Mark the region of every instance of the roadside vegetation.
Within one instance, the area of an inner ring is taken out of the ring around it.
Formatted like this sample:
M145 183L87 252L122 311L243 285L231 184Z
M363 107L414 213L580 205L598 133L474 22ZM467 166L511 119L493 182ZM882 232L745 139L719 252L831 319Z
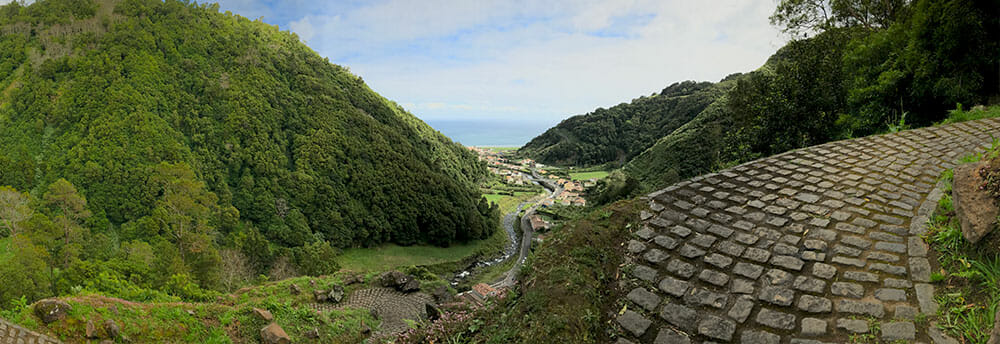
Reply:
M619 272L622 255L621 240L637 227L634 222L644 203L636 201L624 201L591 211L582 218L567 223L554 229L548 239L539 246L524 265L522 282L492 306L473 310L459 309L449 311L449 316L443 320L404 335L395 343L549 343L555 341L578 343L602 343L610 340L604 330L611 315L618 311L615 306L616 295L612 295L614 281Z
M209 303L170 301L133 302L84 291L62 297L72 308L64 320L45 325L34 314L33 309L25 302L17 303L14 308L0 313L0 317L67 342L86 342L86 324L88 320L97 325L99 336L107 338L103 323L111 319L120 326L121 334L117 342L150 343L160 342L183 343L260 343L260 329L269 324L252 313L254 307L270 311L275 319L295 343L359 343L368 338L380 322L366 310L317 310L313 308L313 290L328 290L335 284L344 286L347 293L370 287L375 274L357 275L347 272L329 276L295 278L239 290L231 294L221 295L217 301ZM406 271L422 279L424 288L434 288L447 284L413 268ZM315 329L318 338L310 339L305 334ZM292 293L292 283L301 288L301 293ZM359 279L363 281L346 285L345 280Z
M930 230L925 237L935 252L942 271L932 273L931 280L937 284L936 300L940 306L937 316L938 326L952 336L968 343L986 343L990 336L1000 298L1000 252L996 245L1000 240L1000 235L994 231L975 244L970 244L963 236L952 202L951 194L953 175L952 170L947 170L942 177L945 187L945 192L931 221ZM1000 154L1000 145L995 144L989 151L964 158L961 162L974 162L982 160L996 159ZM949 121L967 120L971 117L980 117L980 114L972 114L955 111Z

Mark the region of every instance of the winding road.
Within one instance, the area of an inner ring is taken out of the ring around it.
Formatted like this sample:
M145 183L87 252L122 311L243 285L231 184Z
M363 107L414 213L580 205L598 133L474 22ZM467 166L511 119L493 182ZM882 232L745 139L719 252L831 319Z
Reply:
M534 213L540 202L536 202L535 204L525 211L525 213L521 218L520 225L523 233L520 245L520 252L514 265L505 274L504 278L499 282L493 285L494 288L500 288L513 286L517 281L518 270L519 271L531 249L531 244L533 233L529 219ZM544 187L550 192L545 198L553 199L559 195L563 190L550 180L543 178L534 170L532 170L532 179ZM511 234L515 233L513 226L518 212L525 204L531 202L525 202L519 205L518 210L505 215L504 221L505 229ZM512 235L512 240L516 238Z

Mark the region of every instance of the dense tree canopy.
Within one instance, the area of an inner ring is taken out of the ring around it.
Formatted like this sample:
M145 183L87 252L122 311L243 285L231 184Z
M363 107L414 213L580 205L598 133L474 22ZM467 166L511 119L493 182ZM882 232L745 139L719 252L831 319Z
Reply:
M171 285L176 292L198 295L191 286L219 288L219 266L252 266L254 272L266 272L279 257L302 273L329 273L337 268L333 259L339 248L384 243L445 245L488 237L499 226L496 207L481 209L477 184L489 173L473 154L372 90L359 77L317 55L289 31L219 11L217 6L177 0L38 0L27 6L16 2L0 7L0 187L0 203L13 205L0 212L0 235L25 235L18 242L28 265L43 261L59 271L38 284L52 284L57 290L97 279L105 282L102 288L118 288L121 281L153 286Z
M641 98L606 109L598 109L591 113L570 117L526 144L519 152L546 164L575 165L593 165L610 164L618 166L628 161L650 146L659 138L667 135L693 118L722 94L723 90L712 83L704 82L685 81L671 85L657 94Z

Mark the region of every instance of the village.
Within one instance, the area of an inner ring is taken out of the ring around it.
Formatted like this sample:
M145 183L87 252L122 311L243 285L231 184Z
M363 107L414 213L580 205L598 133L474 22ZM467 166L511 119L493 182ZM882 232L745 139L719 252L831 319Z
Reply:
M492 202L514 201L519 203L515 209L515 214L523 211L524 221L523 227L534 244L544 241L552 228L559 224L567 212L582 212L587 205L587 201L583 196L587 188L595 186L597 181L608 173L601 171L576 173L569 169L563 169L538 163L531 159L516 158L511 150L491 147L467 147L476 153L481 161L487 162L488 170L498 177L485 184L482 189L485 197ZM459 294L458 297L466 302L482 304L490 297L503 297L507 287L500 282L492 284L480 283L473 285L469 291ZM546 197L545 188L552 190Z
M534 184L533 172L542 178L547 179L556 185L561 191L554 198L542 200L539 206L548 207L558 204L572 206L586 206L587 202L583 195L584 190L595 185L597 178L593 178L585 180L574 180L566 173L548 169L549 167L526 158L514 160L508 158L511 154L507 151L491 148L473 147L467 147L479 156L480 160L487 162L489 170L502 178L502 182L509 186L530 186Z

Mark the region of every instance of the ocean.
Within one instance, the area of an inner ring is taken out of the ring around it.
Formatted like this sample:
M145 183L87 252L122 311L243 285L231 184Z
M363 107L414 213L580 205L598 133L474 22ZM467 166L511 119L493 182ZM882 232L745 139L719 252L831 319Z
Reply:
M486 119L463 119L459 120L447 119L439 119L437 120L425 120L429 125L452 139L466 146L520 147L549 128L559 123L560 119L544 120L508 120Z

